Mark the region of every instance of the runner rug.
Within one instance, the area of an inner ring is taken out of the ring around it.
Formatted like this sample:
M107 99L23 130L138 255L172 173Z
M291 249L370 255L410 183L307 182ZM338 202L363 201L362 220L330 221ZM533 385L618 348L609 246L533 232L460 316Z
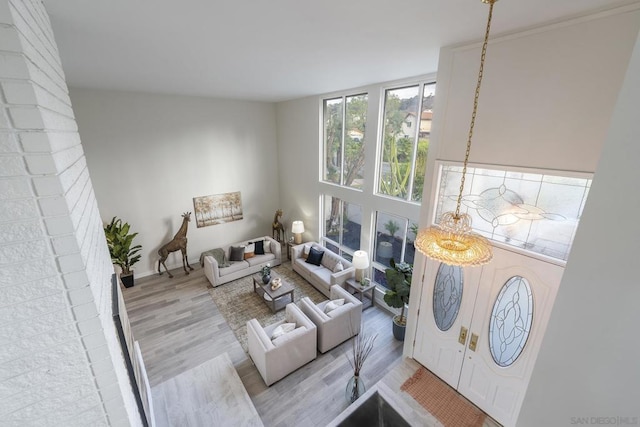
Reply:
M246 326L248 320L256 318L262 326L266 326L284 318L285 309L273 313L262 297L254 292L252 274L217 287L208 287L208 291L219 310L244 350L248 353ZM315 304L327 299L327 298L299 275L286 266L278 266L273 269L281 277L294 286L294 302L298 301L303 297L308 296Z
M401 386L401 390L406 392L411 396L430 413L434 416L446 427L481 427L485 419L486 415L439 378L423 367L421 367Z

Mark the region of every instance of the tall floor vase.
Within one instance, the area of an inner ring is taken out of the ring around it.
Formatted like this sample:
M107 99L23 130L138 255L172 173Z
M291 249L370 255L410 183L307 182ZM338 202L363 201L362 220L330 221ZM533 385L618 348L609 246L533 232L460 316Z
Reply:
M350 379L347 384L345 392L345 396L348 402L351 403L355 402L357 399L365 393L366 389L364 382L358 375L353 375Z

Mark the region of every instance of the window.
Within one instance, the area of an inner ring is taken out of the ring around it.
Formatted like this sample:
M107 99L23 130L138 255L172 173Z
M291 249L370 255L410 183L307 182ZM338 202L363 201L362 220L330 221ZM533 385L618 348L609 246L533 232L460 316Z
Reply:
M360 244L362 217L362 210L360 206L346 202L336 197L325 195L323 198L323 213L324 227L322 240L325 247L351 261L353 252L360 248Z
M545 174L516 172L494 169L467 168L465 191L462 198L461 211L471 215L473 230L489 238L522 249L566 261L591 184L591 179ZM439 219L442 213L455 210L463 167L447 165L440 168L440 179L435 218Z
M385 213L379 212L376 215L373 264L373 281L386 287L386 283L384 271L389 267L391 258L398 262L405 262L413 264L415 256L415 250L413 243L417 233L417 223L405 218Z
M386 90L384 107L381 162L379 166L379 172L378 193L410 201L421 202L424 183L424 179L431 127L433 102L435 94L435 83L428 83Z
M363 184L364 156L364 141L368 99L367 93L324 100L323 109L324 134L323 181L348 187L361 189Z

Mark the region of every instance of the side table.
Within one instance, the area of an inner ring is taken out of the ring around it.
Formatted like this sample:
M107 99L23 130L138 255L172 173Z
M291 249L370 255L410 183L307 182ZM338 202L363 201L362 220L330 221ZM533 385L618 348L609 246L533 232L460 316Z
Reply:
M364 287L357 282L353 279L347 279L345 283L347 286L347 291L348 291L357 296L359 300L363 302L363 311L374 306L374 294L376 285L372 282L368 285ZM367 300L370 303L366 304Z
M291 253L293 246L297 246L296 245L293 241L288 241L287 240L286 245L287 258L290 262L291 258Z

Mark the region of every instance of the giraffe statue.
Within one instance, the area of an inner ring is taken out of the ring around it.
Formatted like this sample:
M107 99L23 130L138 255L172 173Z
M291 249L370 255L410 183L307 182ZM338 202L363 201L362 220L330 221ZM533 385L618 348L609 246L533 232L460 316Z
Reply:
M160 267L162 264L167 272L170 278L174 277L167 268L165 262L169 254L178 250L180 250L182 254L183 267L187 276L189 273L187 266L190 270L194 269L189 265L187 257L187 234L188 224L190 221L191 212L187 212L182 215L183 220L180 228L171 241L161 247L158 251L158 255L161 257L158 265L158 272L160 276L162 273Z
M284 233L284 228L282 224L279 220L279 219L283 214L282 210L278 209L275 214L274 219L272 225L273 232L272 234L272 238L278 241L284 241L285 236Z

